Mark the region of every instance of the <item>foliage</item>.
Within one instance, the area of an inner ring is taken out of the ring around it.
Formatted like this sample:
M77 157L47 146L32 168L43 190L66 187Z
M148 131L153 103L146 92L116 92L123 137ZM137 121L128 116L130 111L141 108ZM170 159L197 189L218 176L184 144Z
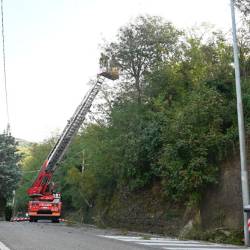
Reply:
M117 42L112 42L104 47L104 54L111 59L114 65L118 66L123 73L125 80L123 85L126 92L135 95L139 103L142 101L144 85L144 80L145 75L162 62L171 61L178 57L178 50L180 41L179 38L181 36L182 32L178 30L170 23L165 21L159 17L143 16L139 16L135 21L120 29L117 38Z
M192 91L186 96L182 104L178 105L171 110L166 112L166 118L165 127L163 131L164 140L163 153L160 159L160 170L164 185L165 191L168 197L177 200L186 200L187 197L194 199L198 199L204 187L212 183L216 183L216 179L218 170L218 164L219 160L223 159L224 153L224 144L228 142L227 133L224 132L223 123L223 119L226 109L225 103L221 95L213 89L206 86L202 86Z
M10 221L12 217L13 213L13 207L8 205L5 207L5 217L6 221Z
M238 141L237 134L236 105L234 83L234 73L232 65L232 49L222 32L206 27L202 27L191 32L180 31L171 24L158 17L143 16L123 27L119 30L116 41L103 46L102 56L112 59L112 63L121 68L122 76L119 84L108 90L103 92L105 108L98 106L96 112L106 112L106 118L95 116L95 122L87 124L76 137L60 165L54 177L58 190L63 193L64 209L74 209L84 213L92 208L97 208L104 213L104 208L108 207L114 192L120 192L125 195L129 192L135 192L150 186L155 182L159 182L167 200L175 202L199 202L201 196L208 186L217 182L220 162L226 159ZM31 184L35 174L27 171L38 170L54 142L53 140L31 146L28 157L23 160L22 167L24 173L17 195L20 207L24 207L26 201L25 194L26 190ZM240 72L244 75L243 94L247 127L250 127L250 116L249 112L250 94L248 70L249 66L249 45L247 37L243 36L240 41L241 61L245 68ZM247 33L243 29L241 34Z
M245 16L249 16L250 10L250 5L249 0L236 0L235 3L238 8Z
M8 133L2 133L4 134L0 134L0 199L2 199L6 200L10 197L12 196L12 192L16 189L17 184L20 177L20 173L18 163L20 159L20 154L18 154L17 145L17 144L14 137L13 137Z
M32 184L36 177L41 166L53 144L54 140L54 138L51 139L40 144L33 144L27 148L26 148L22 151L25 152L22 159L21 164L22 177L19 183L19 186L16 193L16 197L17 211L20 210L26 210L27 204L29 200L29 198L27 194L27 190Z

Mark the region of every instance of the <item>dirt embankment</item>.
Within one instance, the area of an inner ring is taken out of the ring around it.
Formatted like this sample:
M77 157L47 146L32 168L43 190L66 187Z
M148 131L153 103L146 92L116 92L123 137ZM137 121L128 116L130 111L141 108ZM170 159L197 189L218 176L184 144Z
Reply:
M209 187L204 192L200 206L195 208L186 207L185 204L177 205L170 203L163 198L160 184L156 183L152 188L135 193L124 192L124 193L116 193L112 199L106 207L99 208L95 207L90 209L83 217L87 218L102 226L110 226L116 228L122 228L127 230L131 230L177 236L232 243L243 238L242 229L243 217L241 193L240 162L239 157L236 156L220 165L221 169L217 184ZM238 232L235 241L235 234L231 232Z
M201 205L201 211L202 225L204 229L211 229L215 228L224 227L231 229L242 229L243 218L242 199L241 187L240 164L240 158L236 156L221 165L220 177L217 185L211 187L207 189L204 195Z

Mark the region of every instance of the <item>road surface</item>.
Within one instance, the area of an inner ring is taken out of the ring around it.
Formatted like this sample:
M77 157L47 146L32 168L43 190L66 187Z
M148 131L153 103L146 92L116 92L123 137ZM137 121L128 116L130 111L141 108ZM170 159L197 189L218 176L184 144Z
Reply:
M245 249L247 248L232 246L215 244L193 241L181 241L176 239L135 235L122 235L121 232L113 230L102 230L87 226L77 227L68 226L63 223L57 224L42 222L35 223L23 222L0 222L0 250L82 250L80 249L89 250L140 250L144 249L175 250L236 250Z

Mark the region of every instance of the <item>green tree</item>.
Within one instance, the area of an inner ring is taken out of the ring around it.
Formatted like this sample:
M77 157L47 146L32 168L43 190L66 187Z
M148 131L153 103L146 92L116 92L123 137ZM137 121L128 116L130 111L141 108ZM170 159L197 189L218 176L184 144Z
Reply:
M240 70L241 76L243 80L247 80L249 78L250 74L249 72L250 68L250 37L249 33L250 29L250 26L248 22L244 21L242 25L238 30L237 36L238 40L239 54L240 66Z
M235 3L238 8L245 16L249 16L250 12L250 5L249 0L235 0Z
M180 72L182 75L182 82L189 86L190 89L198 85L202 85L206 82L217 84L219 82L223 83L225 81L232 80L233 76L233 69L231 64L232 60L232 50L231 46L227 43L223 33L212 28L206 26L202 26L198 29L192 34L187 36L186 42L183 46L183 58L181 62Z
M180 41L179 38L183 33L178 30L170 23L165 21L161 17L139 16L135 21L120 29L117 36L117 42L113 42L105 46L103 54L104 54L114 62L121 70L125 79L123 83L126 94L132 93L139 103L143 102L142 101L144 86L144 78L146 73L149 72L160 63L164 61L171 61L178 57L178 49Z
M16 194L16 210L19 211L26 211L28 202L29 201L29 197L27 193L28 188L31 187L32 184L37 176L39 171L49 152L55 142L55 138L50 138L52 139L47 140L42 143L35 143L31 145L27 150L26 148L26 153L23 157L20 163L21 167L22 175L21 181L20 179L18 187Z
M4 206L6 202L12 195L13 190L15 190L17 186L20 176L20 170L18 164L19 161L21 156L18 152L17 147L17 142L16 142L14 137L13 137L8 133L2 133L4 134L0 134L0 202L2 206Z
M164 142L163 145L163 153L160 159L160 170L164 187L168 198L178 201L194 201L198 201L201 196L202 192L207 185L212 183L216 183L217 178L218 164L220 160L224 159L227 152L225 146L233 142L236 134L234 129L225 127L224 120L226 115L229 111L227 108L225 100L215 89L206 86L202 86L188 93L183 102L177 105L170 111L166 112L166 123L163 133Z
M77 211L84 213L93 207L97 210L102 212L109 207L111 198L115 192L125 193L138 191L153 186L155 182L162 187L167 198L172 201L177 202L199 201L202 193L210 184L216 183L220 163L237 142L234 79L232 64L232 50L223 33L206 27L185 34L160 17L138 17L135 21L120 29L116 41L105 45L103 49L103 64L109 59L121 68L123 76L120 80L120 86L116 85L103 91L103 103L98 102L97 109L97 114L92 123L87 124L76 137L56 172L54 178L63 199L65 209ZM29 158L23 162L23 170L34 170L40 167L51 147L47 141L39 145L33 145ZM243 39L241 56L244 60L245 70L247 72L249 61L248 42ZM244 83L243 100L246 107L250 106L248 74L246 73ZM31 179L35 177L34 173L26 173L19 190L25 190L31 183ZM249 120L249 109L245 109L247 124ZM106 113L101 117L99 112ZM25 194L21 191L20 197Z

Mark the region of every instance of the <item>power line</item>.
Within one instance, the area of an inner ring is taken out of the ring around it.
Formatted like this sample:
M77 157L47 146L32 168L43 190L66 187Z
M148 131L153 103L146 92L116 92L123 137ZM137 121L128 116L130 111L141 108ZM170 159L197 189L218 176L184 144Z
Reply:
M4 77L5 95L6 106L7 124L7 132L10 132L10 120L9 111L8 98L7 85L6 68L6 62L5 45L4 27L4 19L3 4L3 0L1 0L1 18L2 24L2 45L3 51L2 49L3 55L3 69Z

